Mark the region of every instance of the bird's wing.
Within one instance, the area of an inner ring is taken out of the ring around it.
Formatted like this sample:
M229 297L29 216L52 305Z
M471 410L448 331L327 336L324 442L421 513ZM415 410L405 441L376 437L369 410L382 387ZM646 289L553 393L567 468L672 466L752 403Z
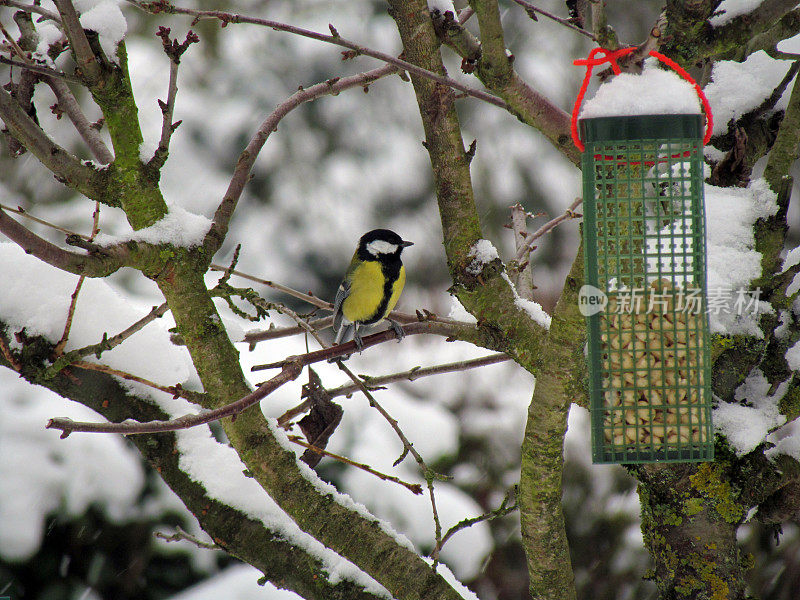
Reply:
M351 283L345 279L339 286L334 302L333 311L334 323L333 321L333 326L337 334L341 331L343 318L342 306L344 301L349 295L351 288Z

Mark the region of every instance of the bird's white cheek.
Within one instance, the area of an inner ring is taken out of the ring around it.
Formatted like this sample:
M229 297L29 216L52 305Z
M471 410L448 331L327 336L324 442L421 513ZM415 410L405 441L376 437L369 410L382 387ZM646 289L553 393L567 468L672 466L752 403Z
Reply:
M367 251L374 256L381 254L392 254L397 252L398 246L383 240L374 240L366 245Z

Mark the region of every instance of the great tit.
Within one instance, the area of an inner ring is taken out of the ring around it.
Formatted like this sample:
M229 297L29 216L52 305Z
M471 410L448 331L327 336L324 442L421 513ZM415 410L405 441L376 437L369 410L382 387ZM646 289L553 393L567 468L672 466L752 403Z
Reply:
M354 255L336 295L334 303L334 328L336 332L335 343L339 345L352 329L354 341L359 352L364 347L359 330L361 326L374 324L386 318L396 304L405 284L406 274L400 256L403 249L414 244L402 239L398 234L386 229L375 229L364 234L360 239ZM396 322L389 320L399 339L404 335L402 329Z

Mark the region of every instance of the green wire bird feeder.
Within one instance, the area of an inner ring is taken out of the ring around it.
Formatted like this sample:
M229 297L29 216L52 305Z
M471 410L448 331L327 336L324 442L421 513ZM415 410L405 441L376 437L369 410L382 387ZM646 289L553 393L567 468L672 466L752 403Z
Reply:
M703 188L703 122L702 114L671 114L593 117L577 120L576 114L594 65L609 61L615 73L620 72L615 59L633 48L613 53L597 49L582 63L589 67L573 116L573 136L582 153L585 262L586 287L581 291L582 312L587 315L589 388L591 409L593 462L600 463L688 462L713 460L714 440L711 419L710 366L706 284L705 222ZM704 105L710 135L711 113L699 87L694 83ZM665 57L654 54L688 79L689 75ZM598 51L606 53L604 58L593 57Z

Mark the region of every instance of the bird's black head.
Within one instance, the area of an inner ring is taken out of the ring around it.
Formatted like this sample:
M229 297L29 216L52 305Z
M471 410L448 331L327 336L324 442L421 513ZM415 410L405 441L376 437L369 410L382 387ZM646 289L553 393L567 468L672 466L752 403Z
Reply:
M359 257L363 260L379 260L383 258L392 258L399 259L401 253L404 248L413 244L413 242L405 241L397 234L391 230L383 229L375 229L364 234L360 239L358 249Z

